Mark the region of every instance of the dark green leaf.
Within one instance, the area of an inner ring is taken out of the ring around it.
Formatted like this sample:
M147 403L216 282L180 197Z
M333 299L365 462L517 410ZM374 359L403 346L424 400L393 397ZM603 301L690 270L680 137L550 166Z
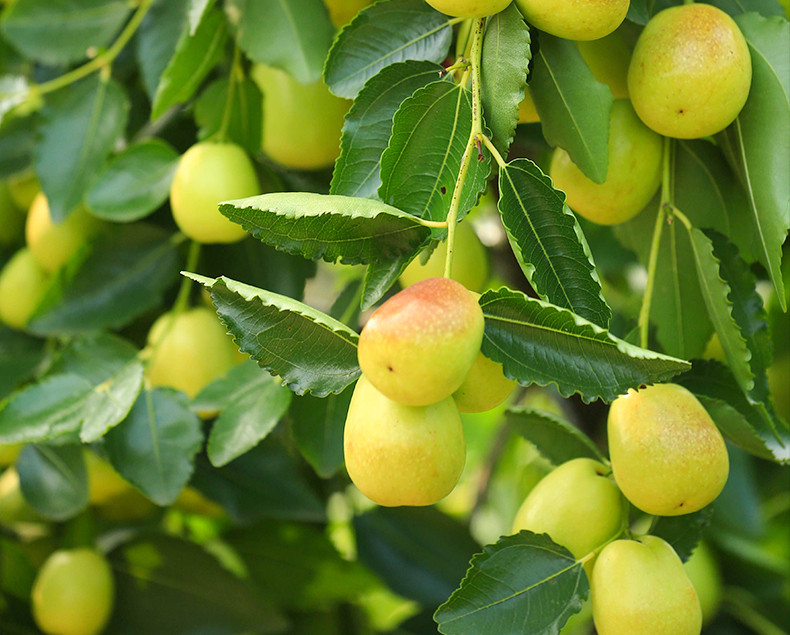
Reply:
M736 16L743 13L754 11L759 13L764 16L779 16L786 17L784 12L780 3L775 0L710 0L710 4L716 6L731 15Z
M549 412L533 408L514 406L507 409L507 421L512 428L535 446L541 454L555 465L559 465L567 461L581 457L591 458L602 462L603 456L597 447L581 430L559 417Z
M457 585L465 570L470 558L479 548L464 525L431 507L418 507L384 508L380 507L354 518L354 523L359 559L382 577L391 589L403 596L418 601L424 606L432 608L446 599Z
M518 120L518 106L524 98L524 91L531 58L531 43L530 32L514 2L503 11L488 18L482 52L481 71L481 95L485 122L492 133L493 141L500 153L506 156L508 148L513 138Z
M54 446L39 444L29 444L22 451L15 466L19 474L20 486L26 501L41 515L52 520L65 520L75 515L88 505L88 479L81 448L78 444Z
M140 536L115 548L109 555L115 578L115 607L107 632L116 635L139 635L143 633L175 635L237 635L242 632L259 634L278 633L285 631L287 620L249 584L229 571L211 554L195 543L172 536L158 534Z
M43 361L45 353L44 341L4 327L0 327L0 400L3 399L23 382L31 377L38 365Z
M154 226L138 224L113 229L105 236L95 241L88 256L59 271L57 280L48 290L43 302L29 324L30 331L44 335L84 333L103 328L119 328L148 310L160 304L163 294L173 282L177 274L177 245L170 234Z
M0 178L5 178L21 171L31 163L35 141L35 131L33 123L33 117L21 118L14 118L0 125Z
M353 389L349 387L338 395L330 395L324 399L307 395L294 399L289 412L291 423L291 429L296 445L305 458L322 478L330 478L342 467L344 461L343 444L343 434L346 417Z
M575 216L566 205L564 193L554 188L549 178L529 159L516 159L500 169L500 191L499 210L511 245L522 270L533 288L542 299L573 311L582 317L604 328L608 326L612 314L602 295L600 283L585 236Z
M713 506L709 506L691 514L669 517L659 517L649 533L660 537L669 543L684 562L689 558L701 539L703 531L710 523L713 512Z
M207 446L207 455L214 466L221 467L251 449L273 430L287 410L291 400L291 391L280 385L280 381L260 369L256 364L250 362L234 369L221 382L227 391L233 390L234 400L224 407L212 427Z
M487 546L471 560L470 568L459 589L436 611L434 618L438 623L439 632L447 635L455 634L525 632L536 635L557 633L570 616L578 612L589 593L589 584L581 564L564 548L553 543L547 535L523 531L518 534L501 538L496 544Z
M608 147L609 119L613 96L608 86L597 81L581 56L574 42L541 33L530 82L530 92L541 120L543 134L549 144L566 150L575 164L591 179L597 183L604 182L608 168Z
M411 253L407 253L397 258L386 262L369 264L363 282L364 286L361 301L361 308L365 310L371 307L382 298L395 283L406 268L419 253L416 249Z
M631 0L629 6L627 15L627 19L639 25L645 25L651 17L647 7L648 0Z
M265 518L276 518L307 522L322 522L326 521L325 506L303 474L298 463L270 436L252 450L222 468L215 468L206 460L199 457L193 484L209 498L219 502L236 521L251 522Z
M234 337L241 351L248 354L263 368L281 377L286 385L299 395L308 391L317 396L325 396L331 393L338 393L356 380L360 373L356 356L357 334L339 321L291 298L276 294L225 278L211 279L192 274L186 275L208 287L213 301L222 320Z
M189 10L188 15L190 34L194 35L207 11L214 3L214 0L189 0Z
M377 583L376 578L359 563L342 559L324 532L308 525L269 520L251 527L236 529L226 534L224 538L242 558L255 585L263 590L267 597L288 608L305 610L334 604L341 601L353 601Z
M790 56L790 24L783 18L765 18L755 13L746 13L735 18L749 45L752 63L752 82L749 98L735 122L721 135L730 152L748 196L751 223L754 229L754 243L751 250L766 269L776 291L780 306L785 310L781 268L781 247L786 238L790 222L789 204L790 196L790 158L785 141L790 135L790 75L787 71L787 61Z
M139 62L140 72L146 92L152 101L157 91L161 76L174 54L179 41L188 28L188 0L156 0L146 15L138 31L136 39L136 51Z
M275 193L220 203L220 211L231 220L238 223L256 238L279 249L311 259L322 259L332 262L339 260L345 264L355 264L385 261L415 249L429 236L430 230L409 214L383 203L365 199L300 192L296 193Z
M229 0L226 9L230 21L237 29L236 40L251 59L286 71L299 82L305 84L315 82L320 79L322 67L334 35L334 30L325 8L319 0Z
M87 196L87 205L94 216L116 222L128 222L141 219L154 211L167 200L172 179L178 164L179 155L170 145L158 139L150 139L131 146L111 159L99 174Z
M189 410L187 397L182 393L169 389L158 388L141 392L128 417L105 436L105 447L113 467L126 479L142 491L146 496L159 505L170 505L188 482L193 470L194 457L201 448L203 438L198 417Z
M228 140L241 146L253 155L259 151L261 146L262 108L262 96L255 82L246 77L234 82L226 133ZM194 114L195 120L200 129L199 138L204 139L217 133L221 128L228 99L229 79L223 78L215 81L204 90L195 104Z
M127 119L128 103L123 87L113 79L102 80L97 74L54 93L43 109L44 122L40 129L41 137L36 147L35 155L36 171L48 200L52 220L59 223L76 207L80 204L87 189L124 128Z
M484 293L480 301L486 321L482 350L486 356L503 365L505 375L525 385L532 383L542 385L555 384L563 396L579 393L584 401L599 399L609 402L630 388L664 381L689 368L687 362L633 346L569 311L528 297L520 292L503 288Z
M341 141L341 152L335 164L330 193L376 199L381 182L380 173L381 154L386 150L392 130L392 120L401 103L419 89L441 77L442 66L428 61L409 61L390 65L368 80L357 96L345 119Z
M439 63L445 59L452 39L452 29L448 17L434 10L422 0L390 0L362 10L340 33L331 48L324 67L324 77L332 92L340 97L355 98L366 82L383 68L391 64L407 60L424 60Z
M60 0L56 2L49 0L25 0L11 3L3 13L2 28L3 34L13 45L30 58L50 65L67 64L85 58L90 49L99 49L108 45L129 14L130 6L126 0Z
M223 56L224 47L228 34L227 26L222 11L211 9L201 21L194 35L184 33L178 43L174 54L161 75L152 106L151 119L156 119L172 106L189 100L196 91L206 76Z
M446 219L465 151L471 152L472 156L461 196L458 215L460 220L476 203L478 196L484 190L489 172L490 155L485 151L481 161L476 148L468 146L472 123L472 96L470 91L451 82L438 80L420 89L404 101L394 116L390 141L381 158L381 186L378 193L382 201L417 216L441 222Z

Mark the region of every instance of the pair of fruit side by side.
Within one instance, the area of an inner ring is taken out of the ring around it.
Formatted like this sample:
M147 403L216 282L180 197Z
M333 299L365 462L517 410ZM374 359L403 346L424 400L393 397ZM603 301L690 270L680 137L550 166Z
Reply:
M458 282L447 278L430 278L408 287L382 304L369 319L360 336L358 354L362 375L355 388L347 415L344 436L345 463L349 476L362 493L378 504L388 506L433 504L452 491L464 468L466 449L459 411L484 411L501 403L513 389L513 383L504 377L501 366L484 357L481 352L484 318L475 295Z

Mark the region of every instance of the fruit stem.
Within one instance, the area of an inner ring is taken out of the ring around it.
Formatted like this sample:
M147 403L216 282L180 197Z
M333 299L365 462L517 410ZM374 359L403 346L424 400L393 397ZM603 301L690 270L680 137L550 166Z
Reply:
M141 0L136 11L114 43L104 52L85 64L65 74L34 87L33 91L43 95L57 90L88 76L95 71L107 65L111 64L138 29L143 19L155 0Z
M485 21L482 17L474 20L472 28L472 47L470 59L471 65L472 89L472 123L470 135L462 158L459 172L455 185L447 218L448 235L447 240L447 252L443 277L450 278L454 253L455 231L457 223L461 195L471 161L472 154L477 151L477 146L482 130L480 82L480 72L482 44Z
M229 127L231 116L234 91L237 79L242 74L241 59L241 53L237 42L234 46L233 57L228 79L228 91L224 107L221 124L216 134L217 141L224 142L227 140L227 132Z
M500 168L506 167L507 164L505 160L495 147L493 143L485 134L481 133L479 136L479 138L485 146L492 154Z
M180 287L174 304L173 315L176 316L182 312L187 307L189 298L192 281L189 277L183 276ZM199 257L201 244L193 240L190 244L186 262L185 271L195 271Z

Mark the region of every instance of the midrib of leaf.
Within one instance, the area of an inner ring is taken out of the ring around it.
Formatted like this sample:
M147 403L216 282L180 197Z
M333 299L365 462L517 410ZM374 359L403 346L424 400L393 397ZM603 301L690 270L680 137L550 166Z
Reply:
M543 331L562 335L568 337L574 337L580 340L585 340L599 344L617 348L617 344L608 337L604 340L594 338L589 336L576 333L572 333L542 325L539 325L508 318L486 314L484 319L527 327L543 332ZM584 325L584 328L589 328L589 325ZM508 353L509 358L513 356ZM602 330L602 334L606 333Z
M79 489L79 482L73 473L53 450L49 447L45 445L36 445L35 447L38 452L44 456L47 460L70 484L75 489Z
M153 403L152 393L149 391L145 391L145 395L148 418L148 426L152 441L152 447L155 459L156 467L160 483L164 481L164 475L158 436L156 432L156 421L155 410Z
M544 245L525 208L509 173L508 166L500 168L500 171L504 171L520 207L529 225L533 235L535 237L555 279L562 292L568 307L575 308L562 283L561 278L555 268L553 261L549 256L548 252Z
M282 10L291 27L291 31L295 34L295 40L298 40L299 44L296 48L305 70L309 71L310 66L305 53L305 44L301 37L302 33L298 28L294 19L293 14L289 6L289 0L278 0Z
M77 169L76 174L84 174L85 170L85 163L87 160L88 150L93 147L99 122L102 107L107 94L107 89L110 82L100 79L98 83L98 89L94 100L89 119L87 132L85 138L85 143L82 145L77 163ZM74 186L79 183L80 179L72 178L70 182L69 193L73 191Z

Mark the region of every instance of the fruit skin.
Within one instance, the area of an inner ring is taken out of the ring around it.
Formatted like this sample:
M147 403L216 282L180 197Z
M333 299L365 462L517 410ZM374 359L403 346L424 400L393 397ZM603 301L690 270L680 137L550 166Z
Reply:
M574 2L556 2L556 0L515 0L519 9L528 22L542 31L565 39L578 40L593 40L601 38L612 32L623 22L629 7L629 0L574 0Z
M680 559L670 545L660 538L648 535L639 540L617 540L606 546L599 555L592 573L591 587L594 622L599 635L632 635L639 633L654 635L699 635L702 621L699 600Z
M376 389L363 374L356 385L348 411L344 433L344 452L347 471L351 479L364 495L380 505L387 506L411 505L418 506L430 505L440 500L452 491L463 470L466 448L460 416L452 397L424 407L406 406L390 400Z
M97 635L104 628L111 614L114 600L114 581L111 569L105 557L94 549L57 550L47 559L36 577L31 596L33 615L40 629L49 635Z
M518 124L536 123L540 121L540 118L538 114L533 100L527 86L525 89L524 99L520 103L518 109Z
M516 514L513 526L514 533L524 529L539 533L547 533L555 543L565 547L577 558L582 558L621 532L627 510L625 501L615 483L605 475L609 471L602 463L588 458L578 458L563 463L547 475L533 488Z
M448 397L460 387L479 352L482 341L484 322L483 313L474 296L458 282L444 278L431 278L411 286L389 299L374 312L361 333L358 346L358 358L361 369L370 382L387 397L405 405L422 406L435 403Z
M447 15L465 18L475 18L484 17L498 13L503 10L510 4L511 0L425 0L428 4L437 10Z
M489 277L489 267L486 249L469 223L462 223L457 226L455 236L455 250L450 278L457 281L470 290L476 292L482 292ZM430 278L443 276L448 243L444 241L438 245L423 266L419 256L410 263L400 276L399 281L404 288Z
M715 134L729 125L740 112L749 94L752 72L749 48L737 25L726 13L708 4L691 4L667 8L655 15L648 23L638 39L628 71L628 86L633 105L638 115L650 128L663 135L678 138L696 138Z
M518 384L504 375L502 364L493 361L480 352L477 356L464 381L458 389L452 394L460 413L476 413L485 412L494 408L506 400Z
M580 41L576 43L578 49L584 60L597 80L609 86L615 99L629 99L627 80L628 69L632 51L619 31L615 31L603 38L590 41Z
M82 207L75 209L60 223L54 224L51 218L48 202L44 194L39 192L31 205L26 222L25 232L27 245L36 259L47 271L52 272L60 268L85 245L87 241L103 227L103 222L92 216Z
M173 217L180 230L189 237L201 243L232 243L243 239L247 234L243 228L222 215L218 209L218 203L227 200L243 198L259 194L260 188L253 164L242 148L232 143L201 142L194 145L182 156L172 182L170 192L170 200Z
M153 352L145 373L152 386L168 386L183 391L191 398L210 382L223 375L237 363L236 348L215 313L204 307L198 307L183 312L174 317L172 313L163 314L153 325L148 336L148 345Z
M371 4L373 0L323 0L329 12L330 18L333 24L338 28L342 27L348 23L364 8Z
M690 557L684 564L685 570L697 593L701 607L703 624L709 623L717 614L723 595L723 585L720 571L715 559L706 543L700 542Z
M552 158L549 173L556 187L566 192L568 205L577 213L593 222L604 225L618 224L630 219L641 211L650 201L660 185L663 142L662 138L642 123L627 100L616 100L612 106L609 131L608 170L605 181L599 184L588 178L573 162L565 150L557 148Z
M18 330L24 330L30 318L43 298L49 281L49 274L40 264L28 248L22 248L16 252L0 272L0 320L8 326Z
M722 435L702 405L690 391L676 384L658 384L618 397L611 405L608 418L609 449L615 481L631 503L646 513L664 516L672 516L691 513L705 507L717 497L725 485L729 470L729 459Z
M300 84L288 74L281 70L257 63L252 69L251 76L263 94L264 102L262 137L262 150L273 160L285 167L302 170L312 170L326 168L332 165L340 152L340 137L345 115L351 102L332 95L322 80L311 84Z

